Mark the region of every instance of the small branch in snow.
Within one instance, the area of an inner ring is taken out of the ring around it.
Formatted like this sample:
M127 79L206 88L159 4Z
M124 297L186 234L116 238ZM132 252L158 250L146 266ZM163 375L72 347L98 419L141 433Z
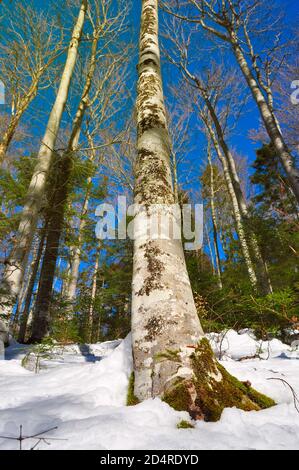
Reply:
M5 439L18 441L19 443L19 450L22 451L23 449L23 441L30 439L34 439L37 441L34 445L34 446L30 448L30 450L34 450L41 442L43 442L48 445L52 445L49 441L59 441L68 440L66 439L53 438L49 437L43 435L51 431L59 429L57 428L59 427L54 427L30 436L24 436L23 433L23 427L24 426L20 425L20 430L19 435L18 437L4 436L0 436L0 439Z
M294 389L286 380L279 378L267 378L267 380L274 380L281 381L285 386L289 387L293 395L294 405L295 408L298 413L299 413L299 400L297 395Z

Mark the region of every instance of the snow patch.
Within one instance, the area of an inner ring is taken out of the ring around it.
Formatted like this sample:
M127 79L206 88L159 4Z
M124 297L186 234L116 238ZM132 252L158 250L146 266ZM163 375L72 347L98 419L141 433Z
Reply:
M201 449L299 449L299 415L294 406L294 396L285 382L288 382L299 396L299 353L276 339L269 343L256 341L251 331L246 330L240 334L232 330L224 335L209 334L215 352L221 343L223 355L223 365L241 380L249 380L256 389L274 398L279 405L267 410L247 413L236 409L225 409L219 423L195 422L195 429L177 429L178 422L189 419L188 413L175 411L159 399L149 400L132 407L125 406L129 379L132 369L131 336L122 341L107 342L89 346L71 345L59 350L46 364L47 368L38 374L25 370L21 365L21 360L28 349L15 344L8 349L7 361L0 361L0 435L13 436L18 435L19 424L23 424L24 434L33 434L55 426L59 428L50 433L52 437L66 439L62 441L53 441L50 446L40 442L38 449L89 449L93 450L128 449L186 450ZM17 449L17 443L0 438L0 449ZM261 356L250 360L238 361L245 356L255 356L258 350ZM35 442L25 441L24 448L30 448Z

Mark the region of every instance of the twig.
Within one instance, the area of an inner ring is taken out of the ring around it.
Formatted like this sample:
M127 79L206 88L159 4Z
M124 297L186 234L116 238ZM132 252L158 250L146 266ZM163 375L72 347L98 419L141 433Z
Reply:
M298 413L299 413L299 400L297 395L294 389L286 380L279 378L267 378L267 380L275 380L280 381L285 385L289 387L293 395L294 405L295 408Z

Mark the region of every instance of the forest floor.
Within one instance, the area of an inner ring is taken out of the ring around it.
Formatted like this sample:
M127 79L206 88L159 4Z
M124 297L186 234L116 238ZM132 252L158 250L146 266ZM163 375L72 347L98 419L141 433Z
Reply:
M26 350L17 344L7 349L6 360L0 361L0 435L15 437L19 436L19 426L23 425L23 433L28 436L56 427L45 435L59 440L40 441L33 439L23 440L23 449L30 449L38 442L36 449L92 449L96 450L129 449L155 450L230 449L299 449L299 405L294 396L293 392L299 396L299 352L275 339L269 342L258 342L248 330L240 334L230 331L224 335L209 335L216 352L222 356L221 363L234 375L243 381L249 380L256 389L270 396L277 402L277 406L261 412L244 412L237 409L225 409L220 421L216 423L195 422L194 429L178 429L177 424L184 420L189 420L187 413L175 411L159 399L149 400L133 407L126 407L128 383L132 368L130 337L123 341L116 341L83 346L75 345L55 349L53 356L42 360L40 373L30 371L21 366ZM0 439L0 449L18 449L18 441ZM244 359L256 355L260 357Z

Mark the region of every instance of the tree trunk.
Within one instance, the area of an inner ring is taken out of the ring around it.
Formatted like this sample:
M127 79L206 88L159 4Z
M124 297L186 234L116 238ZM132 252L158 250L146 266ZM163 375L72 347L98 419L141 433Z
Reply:
M89 92L91 87L96 65L97 46L99 38L97 34L95 34L92 42L91 53L86 81L73 123L70 137L67 149L62 158L62 162L59 162L57 189L54 196L53 202L54 210L50 219L47 241L41 273L41 277L33 320L32 329L31 342L38 342L49 333L50 319L50 308L56 264L58 255L59 244L63 228L64 216L69 190L69 181L71 176L72 166L72 158L73 152L77 149L83 120L89 101Z
M209 231L206 223L205 226L204 224L206 234L207 242L209 250L211 260L213 276L214 275L215 277L216 273L215 258L213 252L210 240Z
M79 226L78 245L71 248L71 258L69 278L67 280L65 291L65 295L67 299L70 303L74 302L76 296L76 292L79 275L79 271L81 254L81 248L83 236L83 232L86 225L86 215L88 210L90 195L92 187L92 177L88 177L87 184L87 189L86 191L82 209ZM94 148L94 142L92 136L87 132L88 143L91 150L90 162L94 162L96 157L96 152Z
M140 41L140 52L137 106L138 140L138 154L135 171L135 203L146 205L146 211L139 210L135 218L135 233L134 248L132 308L132 327L135 379L135 394L140 400L163 395L171 377L177 373L171 362L160 363L155 357L168 349L178 349L190 346L190 352L204 335L197 315L185 262L181 240L165 239L153 239L149 238L145 241L143 228L155 213L164 221L171 209L174 199L170 161L170 144L165 112L160 65L160 57L158 41L158 9L157 0L143 0L142 5L142 19ZM171 214L172 219L176 224L174 209Z
M3 291L7 293L8 298L12 301L16 298L21 288L23 276L34 234L37 225L39 214L44 196L48 174L51 166L54 149L63 113L68 96L70 85L78 54L78 50L83 28L87 6L87 0L83 0L81 6L78 18L74 28L72 38L69 47L66 61L55 102L52 108L43 140L38 155L38 162L34 171L28 191L19 226L15 245L7 263L2 283ZM11 313L11 307L4 312L7 324Z
M257 292L258 286L258 282L256 273L254 268L254 264L252 260L245 233L245 230L239 206L231 176L229 170L227 161L222 152L219 145L216 135L212 126L208 120L205 120L205 124L208 132L215 148L217 155L221 163L223 168L224 176L229 193L231 198L236 228L243 256L246 266L250 282L253 289Z
M173 236L152 237L147 231L146 226L151 220L151 215L158 215L162 228L168 218L181 227L177 217L178 211L172 206L174 198L170 165L170 145L163 96L158 39L158 0L142 0L142 7L138 92L136 109L138 126L137 137L138 154L135 171L135 203L144 205L144 210L137 206L134 222L134 249L132 295L132 337L134 364L134 393L139 401L158 396L178 410L187 410L194 419L218 420L225 406L235 406L247 410L257 410L271 406L274 402L233 378L217 363L207 340L203 337L203 333L197 313L187 272L181 240L174 240Z
M53 285L61 235L64 223L64 206L68 192L68 179L61 185L61 177L69 174L71 163L71 158L63 158L57 166L58 181L52 198L50 202L49 215L49 221L47 229L47 238L41 270L38 291L34 311L30 338L28 342L33 343L41 341L44 337L48 335L50 330L50 310L52 295Z
M18 337L18 343L24 343L25 341L28 322L30 310L34 288L36 281L44 246L47 230L47 222L45 222L45 226L43 228L41 236L37 253L35 258L33 264L27 291L26 296L24 307L21 317L19 332Z
M99 266L100 254L100 248L98 248L97 251L92 278L91 298L88 315L88 324L87 329L90 342L97 342L99 336L100 318L99 313L94 311L95 301L97 291L98 279Z
M294 194L299 204L299 171L295 166L295 161L288 148L281 133L277 120L269 104L265 98L261 90L257 81L254 77L248 65L247 61L239 44L235 34L231 32L231 38L234 54L241 70L245 78L249 88L257 105L266 128L267 132L280 159Z
M208 96L204 92L203 94L204 99L215 127L219 144L223 152L223 156L226 160L226 165L229 172L231 181L233 185L234 191L242 218L245 223L245 234L248 234L247 238L251 251L256 263L257 269L257 276L259 283L259 289L262 294L269 294L273 292L267 269L260 250L256 235L250 227L248 207L244 197L234 159L227 144L222 127L214 108Z
M211 208L212 221L213 231L213 241L215 254L216 268L218 283L219 288L222 289L223 287L222 281L221 266L221 262L218 243L218 237L217 220L215 206L215 199L214 176L214 170L212 162L210 139L209 137L208 143L208 147L207 151L208 157L208 161L210 169L210 182L211 200L210 198Z
M70 248L71 253L70 260L70 268L69 273L64 292L66 299L71 303L73 303L76 297L76 293L77 285L79 277L79 272L81 257L81 249L83 236L83 232L86 225L86 221L85 217L87 213L88 209L91 188L90 185L92 180L90 177L88 183L88 188L86 192L81 214L79 226L78 241L78 246L74 246Z

